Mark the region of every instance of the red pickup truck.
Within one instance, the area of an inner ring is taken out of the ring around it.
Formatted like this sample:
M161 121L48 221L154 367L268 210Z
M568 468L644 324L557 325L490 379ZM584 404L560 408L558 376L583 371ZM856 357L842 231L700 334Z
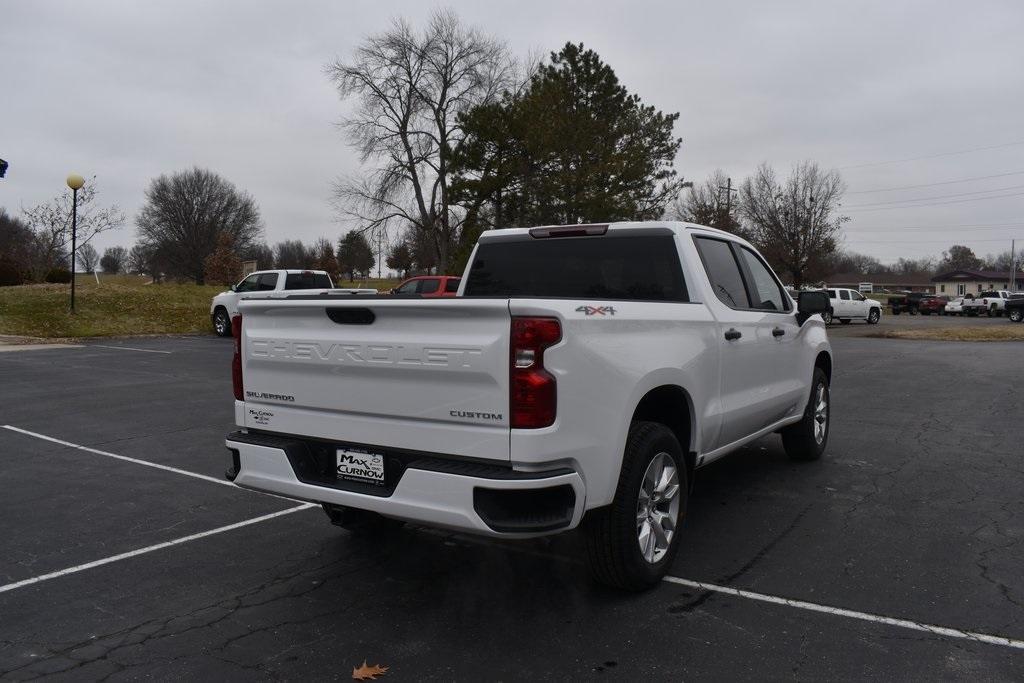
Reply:
M423 297L452 297L456 296L462 277L444 275L442 276L418 276L407 279L390 292L394 294L417 294Z
M928 315L933 314L942 315L945 311L945 306L948 302L948 298L940 296L929 295L922 298L918 303L918 311L923 315Z

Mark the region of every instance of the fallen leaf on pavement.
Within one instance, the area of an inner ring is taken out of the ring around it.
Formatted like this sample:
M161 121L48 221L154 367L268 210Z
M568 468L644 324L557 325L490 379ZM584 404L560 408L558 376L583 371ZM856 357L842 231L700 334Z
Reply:
M388 667L379 665L379 664L368 666L365 659L363 664L359 667L353 669L352 678L359 681L368 680L376 680L378 676L382 675L388 671Z

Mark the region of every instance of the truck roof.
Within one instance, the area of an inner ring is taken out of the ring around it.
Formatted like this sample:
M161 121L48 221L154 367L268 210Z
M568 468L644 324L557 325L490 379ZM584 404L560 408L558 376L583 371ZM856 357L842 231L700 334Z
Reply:
M524 236L531 235L531 231L544 230L561 230L605 228L609 231L648 230L654 228L665 228L677 233L692 230L697 230L715 233L746 243L743 239L736 235L723 230L698 224L679 221L647 221L635 222L614 222L604 223L531 226L527 228L502 228L485 231L479 237L480 242L495 240L506 239L511 236Z

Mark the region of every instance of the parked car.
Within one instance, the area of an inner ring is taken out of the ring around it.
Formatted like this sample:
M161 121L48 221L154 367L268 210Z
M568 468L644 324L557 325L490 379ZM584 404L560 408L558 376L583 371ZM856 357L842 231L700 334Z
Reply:
M408 278L392 290L392 294L417 294L424 297L453 297L457 295L461 277L444 275L446 276L419 276Z
M881 318L882 305L878 300L865 298L858 290L839 288L830 288L826 290L830 300L830 310L824 314L825 324L829 324L834 320L838 320L843 324L848 324L853 320L863 320L870 324L877 324Z
M963 308L964 301L969 301L969 299L965 297L956 297L947 302L942 313L945 315L964 315Z
M238 300L256 293L265 294L271 292L318 289L351 294L377 294L377 289L335 289L328 272L320 270L291 270L284 269L258 271L249 275L226 291L215 295L212 300L210 310L211 320L215 331L220 337L232 336L231 319L238 314Z
M890 308L893 315L899 315L905 312L911 315L916 315L919 311L918 307L921 299L932 295L922 292L906 292L899 295L890 296L889 301Z
M927 295L918 300L918 312L924 315L928 315L935 314L940 315L945 312L945 307L948 302L946 297L935 295Z
M1005 312L1010 321L1020 323L1024 318L1024 295L1019 295L1015 294L1005 301Z
M780 431L787 454L798 461L819 459L828 444L833 357L820 315L830 308L824 292L800 292L796 305L754 247L730 233L685 223L658 222L484 231L474 249L461 296L452 300L385 297L339 300L326 309L316 295L249 299L239 303L239 339L232 364L237 430L225 439L232 459L228 477L240 486L321 503L332 523L352 527L380 524L383 517L492 536L518 538L563 532L583 524L588 560L596 579L621 588L640 589L657 584L673 562L695 471L758 438Z
M1010 292L1006 290L990 290L979 293L975 298L975 302L980 304L980 310L977 312L983 312L990 316L1000 316L1004 313L1007 300L1011 297Z

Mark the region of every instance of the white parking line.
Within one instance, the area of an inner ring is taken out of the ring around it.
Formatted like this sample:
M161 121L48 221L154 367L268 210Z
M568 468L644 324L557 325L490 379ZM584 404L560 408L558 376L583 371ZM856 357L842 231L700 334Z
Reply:
M165 542L112 556L91 562L67 568L39 576L0 586L0 593L6 592L52 579L57 578L170 547L255 524L317 506L311 503L305 503L300 505L265 515Z
M3 425L2 428L11 431L61 445L67 447L124 461L191 477L222 485L230 486L236 488L232 483L226 480L185 470L170 466L113 453L77 444L34 432L9 425Z
M90 347L94 347L110 349L114 349L144 352L169 354L173 352L170 351L138 348L134 347L120 346L109 345L91 344Z
M749 599L801 609L904 628L945 636L1018 649L1024 649L1024 641L1001 636L992 635L927 624L905 619L901 619L791 599L734 588L690 580L672 576L665 576L663 581L700 590L716 592Z

